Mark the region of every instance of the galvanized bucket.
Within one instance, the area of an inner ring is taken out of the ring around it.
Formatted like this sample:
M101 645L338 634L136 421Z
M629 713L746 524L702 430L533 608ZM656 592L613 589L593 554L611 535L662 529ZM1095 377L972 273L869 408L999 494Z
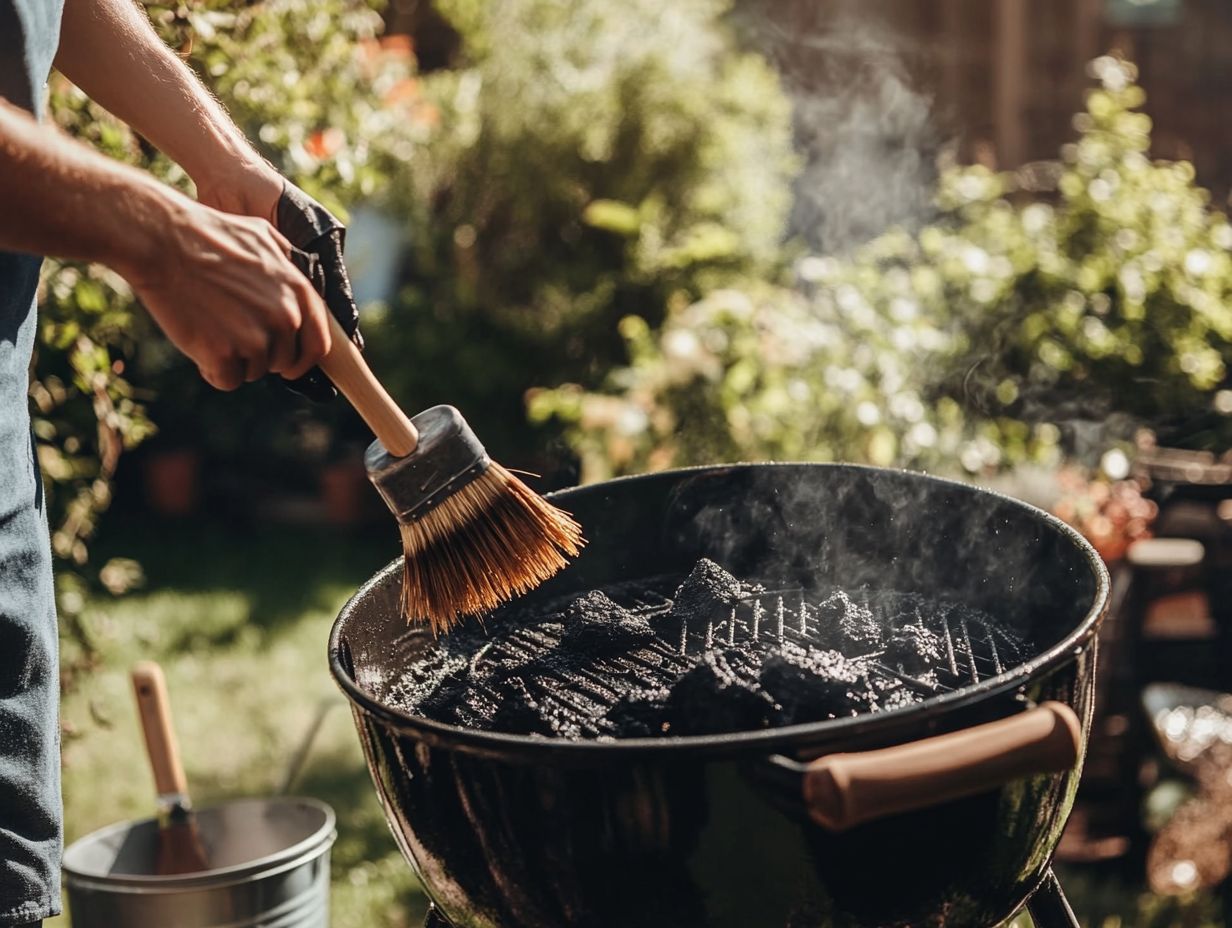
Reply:
M153 819L121 823L103 828L75 842L66 850L63 863L73 928L327 928L329 921L329 854L336 836L334 811L322 802L305 798L242 799L197 811L200 835L213 869L185 875L157 876L155 870L159 828Z

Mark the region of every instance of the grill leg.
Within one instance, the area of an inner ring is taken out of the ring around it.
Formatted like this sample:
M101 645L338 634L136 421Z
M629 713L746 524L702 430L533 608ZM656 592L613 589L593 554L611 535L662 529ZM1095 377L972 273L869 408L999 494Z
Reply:
M1079 928L1079 923L1065 896L1061 887L1053 872L1049 870L1043 883L1027 903L1027 907L1036 928Z

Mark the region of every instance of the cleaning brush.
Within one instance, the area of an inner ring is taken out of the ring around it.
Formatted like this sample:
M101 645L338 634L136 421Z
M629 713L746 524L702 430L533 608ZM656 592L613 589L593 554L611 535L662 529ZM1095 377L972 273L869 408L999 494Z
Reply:
M332 319L332 348L319 366L365 420L377 437L364 456L369 477L399 523L404 553L402 608L408 621L427 620L438 635L466 616L481 614L531 590L562 569L584 544L580 526L569 514L553 506L489 456L459 412L451 406L435 406L409 419L389 396L338 323Z
M211 868L199 833L179 755L164 675L160 666L152 661L143 661L132 666L131 675L139 716L158 796L158 838L155 871L158 875L173 875L200 872Z

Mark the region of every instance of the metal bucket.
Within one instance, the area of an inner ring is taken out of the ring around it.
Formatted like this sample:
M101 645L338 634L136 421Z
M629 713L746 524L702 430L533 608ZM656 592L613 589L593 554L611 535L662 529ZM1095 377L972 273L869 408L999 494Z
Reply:
M73 928L327 928L329 921L329 854L336 836L334 810L319 801L305 798L241 799L196 812L202 842L214 868L204 872L162 877L155 874L158 837L157 821L150 819L108 826L78 840L66 850L63 863Z

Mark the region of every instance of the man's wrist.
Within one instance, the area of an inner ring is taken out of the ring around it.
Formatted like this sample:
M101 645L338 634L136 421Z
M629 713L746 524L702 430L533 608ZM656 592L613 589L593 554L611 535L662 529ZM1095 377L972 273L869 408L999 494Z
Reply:
M190 220L189 213L196 205L177 191L147 176L134 171L134 177L117 192L114 228L107 237L104 252L98 260L113 267L130 281L139 280L168 259L168 244L175 239L175 229Z
M190 174L197 188L198 200L202 203L225 212L262 218L274 223L278 200L282 193L284 181L281 175L270 165L250 150L245 154L238 154L234 157L220 158Z

